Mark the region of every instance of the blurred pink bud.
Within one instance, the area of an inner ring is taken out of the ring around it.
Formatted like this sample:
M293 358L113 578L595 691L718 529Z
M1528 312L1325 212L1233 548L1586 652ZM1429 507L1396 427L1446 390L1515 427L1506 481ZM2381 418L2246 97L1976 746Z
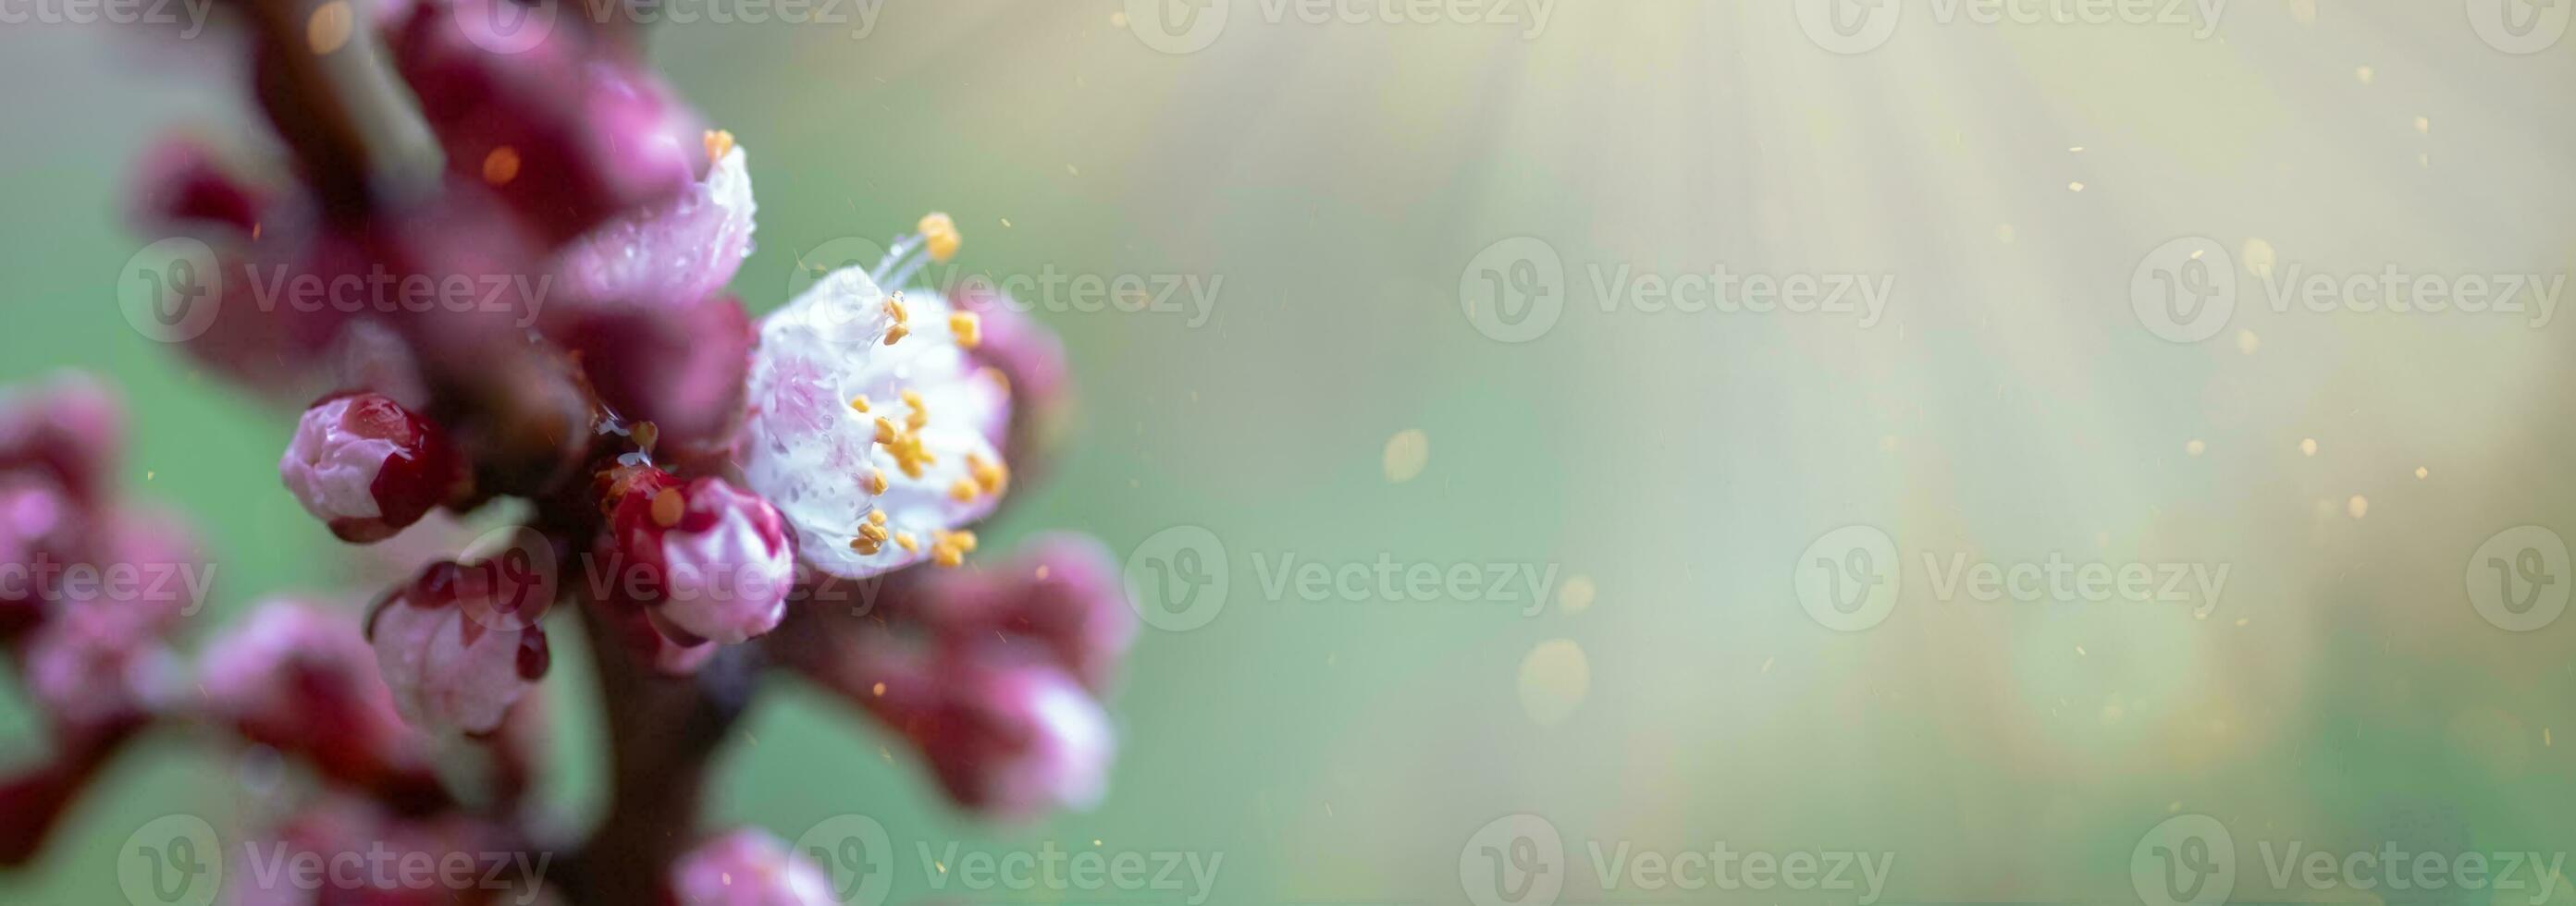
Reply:
M376 666L376 659L354 614L299 602L281 601L266 604L206 647L199 680L210 716L229 724L247 740L308 758L321 774L361 788L390 794L435 785L424 761L427 739L403 723Z
M148 624L132 619L121 604L100 599L62 608L25 640L22 664L27 692L58 729L69 732L147 718L167 704L180 688L180 663Z
M54 589L57 608L97 604L98 619L126 624L115 631L135 637L164 637L173 631L181 619L198 613L205 604L216 569L198 545L194 533L173 514L131 508L111 514L94 531L85 569L65 571Z
M301 505L345 541L365 544L393 536L454 495L466 477L463 465L439 427L378 393L358 393L326 399L306 411L280 462L280 474Z
M829 906L837 901L832 894L830 877L823 869L792 850L789 845L760 829L745 828L711 839L682 857L673 868L672 891L679 906Z
M500 725L505 714L549 669L550 654L540 620L551 597L552 578L508 574L506 562L497 559L471 565L444 562L430 566L414 581L396 589L378 603L366 629L397 712L414 727L433 732L490 733Z
M0 568L11 571L0 584L0 640L10 639L36 626L51 609L54 592L49 579L80 556L80 512L55 482L46 478L20 474L0 478Z
M723 451L740 423L745 401L745 379L752 359L753 333L748 314L730 297L712 296L671 307L643 309L577 309L551 319L547 330L565 349L576 353L594 391L608 408L629 423L652 422L658 435L656 458L684 461Z
M1106 713L1086 691L1062 671L1042 665L1021 665L992 670L970 665L941 680L940 702L904 724L924 753L944 790L960 806L1004 819L1025 819L1055 807L1086 808L1096 803L1105 791L1107 770L1114 755L1115 741Z
M428 818L402 818L373 803L348 797L332 797L297 812L281 824L236 847L233 854L245 858L227 870L226 901L234 906L478 906L529 901L526 887L552 862L550 854L526 852L511 835L481 819L452 814ZM316 866L320 871L301 871L298 866Z
M1118 561L1102 543L1087 536L1054 533L1030 543L1006 563L957 577L957 595L990 599L987 609L997 617L1004 632L1034 636L1054 651L1059 663L1094 693L1103 690L1137 634L1137 616L1127 601Z
M192 137L178 136L165 139L145 156L137 182L140 186L136 218L144 231L157 234L182 230L193 225L213 225L246 238L258 226L269 200L263 190L242 180L225 168L206 144Z
M530 41L528 34L501 31L526 18L524 12L495 10L513 0L426 0L389 41L397 70L420 102L420 112L444 148L452 179L488 184L514 211L553 244L574 239L616 214L672 198L694 184L707 156L697 120L655 75L596 45L585 28L557 28Z
M68 373L40 387L0 399L0 471L31 469L48 474L78 500L93 504L104 498L109 478L118 468L123 437L123 417L120 405L107 388L86 374Z
M611 518L621 582L630 578L647 596L635 603L647 605L653 618L683 645L703 641L736 645L774 629L784 614L784 601L797 580L794 555L780 514L765 501L710 476L679 485L659 481L627 491L619 498Z
M1052 450L1071 422L1073 404L1072 385L1066 354L1058 337L1015 303L987 278L970 278L952 293L958 308L980 316L984 338L974 351L976 361L1003 374L1011 393L1012 415L1004 435L996 438L1006 456L1032 481L1042 472Z

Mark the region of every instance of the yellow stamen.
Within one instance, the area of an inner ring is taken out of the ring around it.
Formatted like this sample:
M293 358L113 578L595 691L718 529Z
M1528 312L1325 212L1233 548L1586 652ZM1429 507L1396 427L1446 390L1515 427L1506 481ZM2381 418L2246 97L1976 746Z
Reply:
M950 489L950 498L959 503L971 503L979 493L979 487L974 481L964 478L960 478L953 483Z
M728 130L706 130L702 139L710 161L720 160L736 146L735 138Z
M950 315L949 324L956 341L961 347L972 349L980 345L980 316L969 312L957 312Z
M870 411L870 403L868 398L863 394L854 397L850 402L850 407L855 411L861 413L866 413Z
M657 526L667 529L677 525L684 514L685 501L678 489L667 488L658 492L650 503L650 515Z
M897 544L907 552L912 552L918 549L917 541L911 532L896 532L894 539Z
M948 214L933 212L923 217L918 225L919 232L923 235L926 249L934 262L946 263L954 257L962 245L962 238L953 219Z

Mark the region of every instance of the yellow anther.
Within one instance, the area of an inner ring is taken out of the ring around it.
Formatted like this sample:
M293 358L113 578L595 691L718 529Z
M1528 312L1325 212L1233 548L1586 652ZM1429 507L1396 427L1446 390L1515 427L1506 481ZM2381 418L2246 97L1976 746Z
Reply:
M926 405L917 390L907 389L901 392L902 399L911 410L907 417L907 425L912 431L917 431L925 427L929 417Z
M882 469L876 469L872 468L865 480L867 489L871 495L881 495L886 493L890 483L888 477Z
M933 212L923 217L917 226L924 239L926 249L934 262L945 263L953 258L962 244L962 238L953 219L948 214Z
M850 544L851 549L863 555L874 555L882 551L882 542L870 540L864 537L857 537Z
M871 510L866 517L868 522L877 525L884 525L887 521L887 515L881 510Z
M986 460L980 454L970 453L967 458L969 473L984 493L999 495L1008 487L1008 470L1004 464Z
M858 529L858 534L861 538L873 542L881 543L890 537L890 533L883 525L873 522L867 522L860 525Z
M881 416L875 420L875 432L874 443L892 446L898 442L903 436L902 430L889 419Z
M907 531L896 533L894 537L895 543L907 552L917 551L918 546L914 535Z
M972 479L960 478L952 484L949 494L952 500L961 503L971 503L979 493L979 487Z
M728 130L706 130L703 135L703 142L711 162L721 159L735 147L735 138Z
M685 510L685 501L679 490L672 488L667 488L658 492L652 500L650 515L657 526L667 529L677 525L681 520Z
M976 314L968 312L955 312L950 315L949 325L957 343L962 347L972 349L980 345L981 338L980 327L980 317Z
M887 298L886 306L893 323L887 330L884 345L893 345L909 335L908 310L903 303L901 293L897 292Z
M853 397L849 404L854 411L861 413L866 413L870 411L870 401L866 395L863 394Z

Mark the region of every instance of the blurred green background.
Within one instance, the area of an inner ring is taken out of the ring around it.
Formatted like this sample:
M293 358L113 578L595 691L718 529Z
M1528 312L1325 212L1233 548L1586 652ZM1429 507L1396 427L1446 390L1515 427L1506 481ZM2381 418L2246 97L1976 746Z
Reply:
M2133 902L2132 854L2169 815L2209 814L2234 834L2238 900L2531 903L2533 891L2274 890L2255 847L2559 852L2576 847L2576 619L2509 633L2471 606L2481 544L2515 525L2576 532L2573 326L2512 316L2275 310L2263 273L2556 274L2576 266L2576 38L2513 55L2480 38L2475 3L2238 0L2206 38L2174 24L1979 23L1910 1L1884 45L1839 55L1800 26L1802 3L1597 0L1556 3L1543 29L1462 21L1313 23L1243 0L1205 48L1165 54L1116 0L896 2L867 23L665 26L654 55L695 104L748 148L760 205L758 248L733 285L756 311L782 303L799 256L841 237L885 238L934 208L955 214L973 271L1176 280L1214 288L1204 323L1171 311L1040 311L1067 341L1085 402L1065 462L987 537L990 552L1049 527L1096 533L1122 554L1171 526L1203 526L1222 544L1229 596L1204 628L1143 634L1113 705L1123 742L1108 800L1093 812L997 829L948 812L899 744L801 689L767 699L732 750L716 816L796 835L838 814L871 815L894 833L899 903L935 893L913 844L1008 852L1042 845L1224 855L1211 903L1465 903L1461 850L1493 819L1534 814L1563 836L1564 902L1851 902L1854 891L1605 891L1586 847L1894 852L1885 901ZM107 28L0 27L0 94L12 116L0 169L0 273L8 276L0 380L83 367L115 377L135 408L131 493L193 515L221 559L220 603L194 633L288 590L355 597L343 555L276 485L274 462L292 416L225 387L129 329L114 301L118 269L145 243L120 220L131 163L151 136L186 125L256 148L222 41L145 42ZM223 820L252 808L235 762L169 737L119 767L35 872L0 879L0 901L37 904L117 903L116 849L144 821L178 811ZM2041 561L2227 567L2218 606L1943 600L1924 563ZM1712 272L1891 276L1884 318L1604 308L1595 279ZM1528 567L1553 577L1543 605L1267 589L1284 557L1328 564ZM1849 524L1885 531L1906 563L1892 614L1866 632L1833 631L1803 610L1795 581L1820 535ZM2204 343L2161 340L2133 309L2141 260L2183 236L2209 237L2240 290L2231 322ZM1531 342L1497 342L1474 322L1479 254L1511 237L1533 237L1562 262L1562 316ZM581 668L548 680L566 723L552 793L576 816L598 803L598 747ZM955 891L973 902L1183 902L1176 891ZM15 697L0 714L11 761L44 745Z

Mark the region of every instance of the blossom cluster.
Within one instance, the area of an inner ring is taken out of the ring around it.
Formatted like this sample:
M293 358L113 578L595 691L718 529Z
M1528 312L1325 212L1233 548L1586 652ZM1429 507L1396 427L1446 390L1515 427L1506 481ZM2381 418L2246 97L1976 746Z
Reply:
M509 882L576 903L829 903L814 867L759 830L699 829L701 776L749 694L768 675L803 677L906 739L953 801L980 814L1018 818L1098 800L1116 743L1101 701L1135 629L1109 557L1095 541L1051 535L990 566L974 530L1035 474L1067 409L1066 365L1056 340L1006 301L915 284L926 264L956 257L964 237L946 214L924 216L877 266L830 273L762 319L724 289L751 250L755 210L747 148L700 119L644 62L634 28L572 16L540 36L506 31L508 0L395 0L349 4L245 0L228 6L250 60L251 90L285 160L247 167L201 139L170 140L147 155L135 210L144 230L205 242L221 279L167 285L170 294L210 290L208 322L179 340L193 361L267 398L305 402L277 466L284 490L333 538L375 545L440 516L512 515L516 527L383 589L363 614L322 601L272 600L208 643L192 683L163 639L198 605L44 593L0 599L0 633L53 726L57 755L0 792L0 863L23 863L108 752L155 721L195 721L297 762L315 782L261 835L318 863L375 845L434 855L511 846L565 851L561 866ZM118 446L112 404L89 385L65 385L0 412L0 564L197 562L183 533L118 506L102 492ZM568 837L529 792L543 776L553 633L587 640L611 734L612 803L588 833ZM488 902L493 891L391 889L356 871L310 890L236 876L240 903ZM413 305L385 294L424 284L517 287L468 308ZM282 305L258 295L286 285L331 287L328 305Z

